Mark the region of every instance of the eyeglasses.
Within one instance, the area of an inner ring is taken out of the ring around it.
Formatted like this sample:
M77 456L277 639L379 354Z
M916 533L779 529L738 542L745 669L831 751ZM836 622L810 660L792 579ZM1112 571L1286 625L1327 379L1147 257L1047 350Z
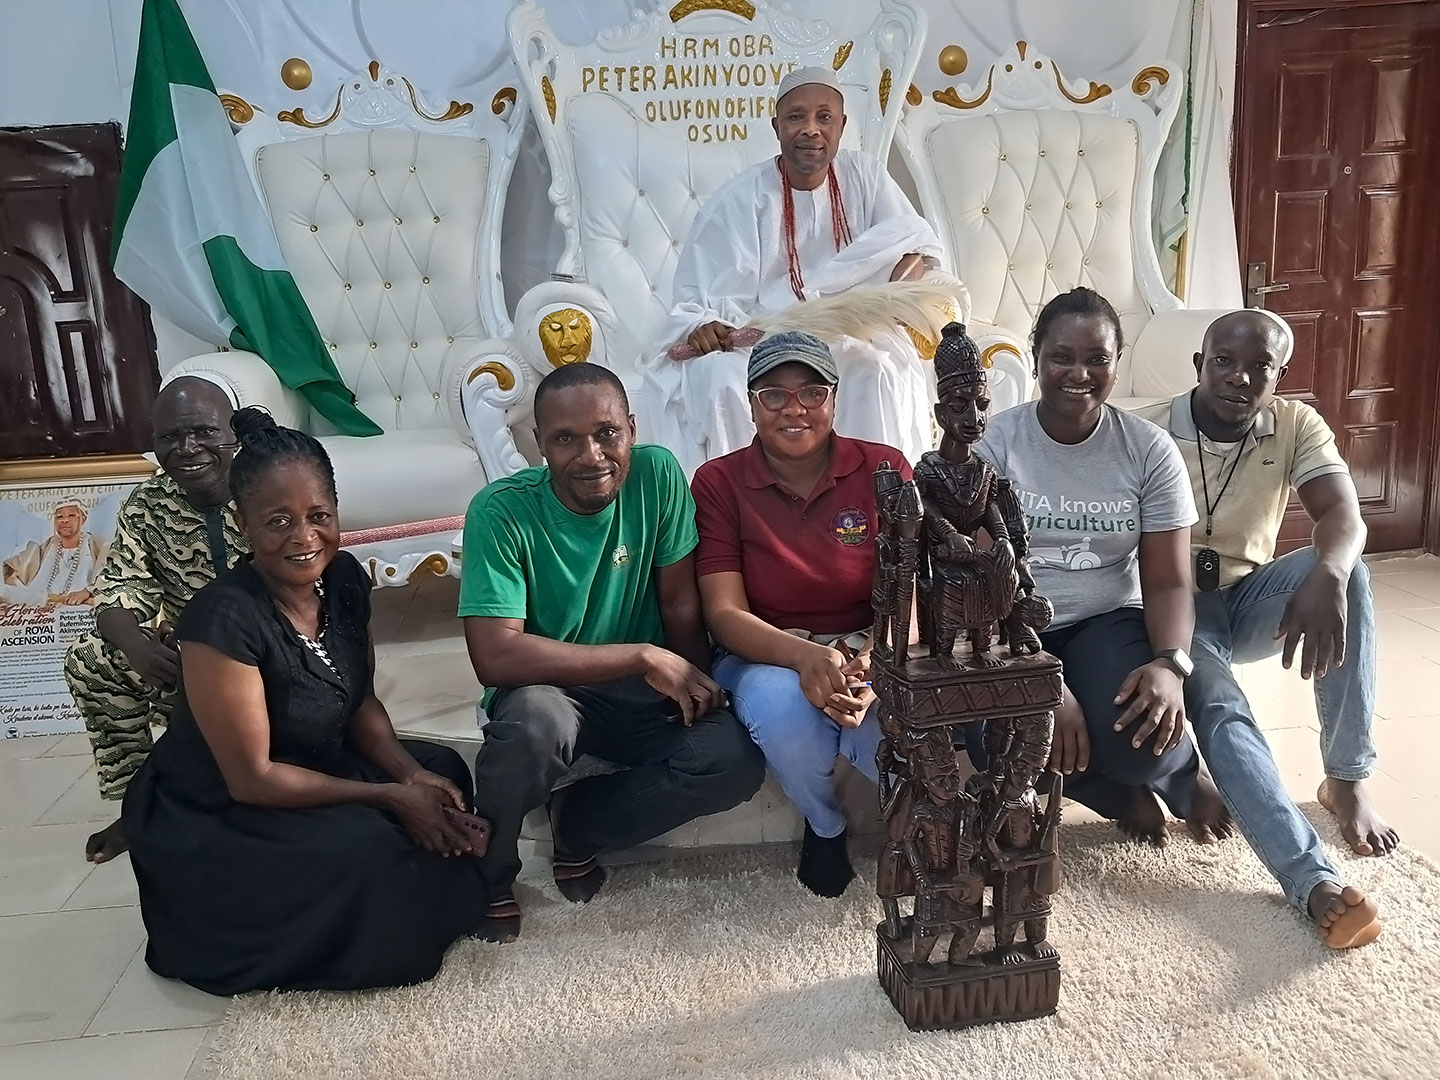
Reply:
M807 410L819 408L828 401L835 388L831 385L808 384L795 389L788 389L780 387L767 387L757 390L749 390L750 395L766 410L772 412L779 412L788 407L792 400L798 401L801 406Z

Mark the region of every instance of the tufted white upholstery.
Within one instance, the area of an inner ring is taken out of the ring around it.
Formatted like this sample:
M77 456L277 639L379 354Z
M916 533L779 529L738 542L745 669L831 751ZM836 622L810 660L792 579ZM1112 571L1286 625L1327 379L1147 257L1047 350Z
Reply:
M441 376L452 357L472 354L489 334L481 316L476 278L487 203L476 195L486 189L491 154L485 141L405 131L372 131L318 137L263 146L255 157L258 177L283 254L339 370L361 409L387 432L420 429L455 429ZM312 418L317 434L331 431L319 416Z
M1020 43L972 87L959 87L948 103L933 96L907 111L900 130L901 149L916 179L924 210L945 241L957 275L969 286L975 320L1000 327L1026 343L1038 310L1055 295L1083 284L1103 294L1119 312L1127 344L1121 358L1113 401L1137 403L1180 392L1190 384L1179 367L1165 362L1153 373L1136 364L1135 346L1147 328L1182 305L1164 286L1150 235L1151 192L1159 154L1184 94L1179 71L1168 65L1149 85L1112 88L1066 82L1053 62ZM1103 90L1093 101L1075 101Z
M458 574L450 542L472 495L488 481L525 465L509 424L527 424L534 362L511 341L499 272L499 238L507 185L529 113L520 102L508 107L500 88L514 80L514 70L497 70L492 108L444 109L422 99L406 77L376 63L342 84L335 112L317 131L284 115L258 111L231 124L287 264L345 385L384 433L370 438L341 437L254 354L229 352L190 358L166 375L197 374L226 384L240 404L262 404L283 421L318 435L334 462L347 544L380 583L401 585L419 568Z
M675 266L692 220L702 203L732 177L774 150L772 143L755 141L697 146L642 122L624 103L604 94L585 94L571 101L567 121L579 190L579 236L587 279L602 285L637 341L656 342L668 315Z
M1137 152L1135 130L1128 122L1109 116L1035 110L1008 113L935 127L924 142L934 169L944 180L940 187L944 219L952 237L957 276L968 283L975 318L1004 327L1026 327L1048 298L1081 284L1105 295L1118 310L1130 341L1151 315L1133 271L1129 226Z

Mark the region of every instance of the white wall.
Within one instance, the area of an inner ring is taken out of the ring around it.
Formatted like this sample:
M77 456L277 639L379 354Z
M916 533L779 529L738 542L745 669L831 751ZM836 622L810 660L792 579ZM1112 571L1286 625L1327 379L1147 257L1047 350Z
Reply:
M271 112L299 105L323 116L339 82L374 58L414 76L428 93L463 97L463 89L509 60L503 32L505 0L429 0L424 6L387 0L307 0L303 6L267 0L181 0L216 83ZM1167 58L1191 67L1192 0L923 0L931 25L916 82L924 92L973 80L1019 39L1054 57L1066 74L1124 86L1140 68ZM33 125L124 120L129 104L141 0L0 0L0 125ZM1200 133L1211 141L1190 148L1199 187L1190 192L1188 299L1196 307L1238 303L1238 275L1228 177L1228 139L1233 96L1236 0L1193 0L1195 26L1213 29L1213 39L1193 43L1203 85L1196 87L1197 112L1215 120ZM537 140L532 140L517 167L506 219L505 242L511 298L547 273L560 247L544 194L549 175ZM623 21L632 7L668 6L669 0L541 0L558 32L571 41L587 40L600 28ZM1171 241L1184 226L1180 200L1184 185L1183 116L1157 195L1157 230ZM157 317L161 370L208 347ZM283 60L299 55L315 69L313 86L299 94L286 88L277 76ZM875 0L776 0L802 13L822 17L841 3L873 9ZM958 43L970 54L967 70L952 79L938 69L939 50Z

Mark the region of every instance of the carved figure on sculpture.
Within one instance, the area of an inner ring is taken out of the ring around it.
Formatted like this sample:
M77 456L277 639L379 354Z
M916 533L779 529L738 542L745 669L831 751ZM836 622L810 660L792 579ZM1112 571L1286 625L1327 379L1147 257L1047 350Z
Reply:
M914 799L903 846L915 880L915 902L911 929L912 959L915 964L927 964L940 934L952 934L946 960L953 965L983 966L982 960L971 958L983 921L985 876L976 863L980 804L961 779L950 728L933 729L916 741L911 762Z
M987 371L976 346L960 323L946 325L935 358L938 399L934 416L943 433L939 449L923 455L915 468L915 478L924 507L928 585L925 591L928 625L924 627L932 658L951 661L960 630L967 630L974 665L989 668L1002 666L1005 661L990 652L995 624L1013 656L1033 655L1041 649L1036 629L1044 610L1034 604L1016 605L1017 598L1033 596L1034 584L1024 564L1029 538L1019 500L1009 482L971 448L984 434L990 404ZM975 535L983 529L992 540L987 550L978 546Z
M915 896L916 883L907 848L916 796L910 768L914 742L924 737L922 733L912 732L891 734L883 720L885 708L881 703L882 728L886 733L877 750L881 812L885 827L886 838L877 865L877 895L880 899L885 920L884 933L892 940L899 940L905 931L899 908L899 899Z
M873 476L878 518L877 542L877 565L872 600L875 621L872 632L873 649L885 657L904 652L908 646L924 515L918 490L912 481L903 481L900 474L885 461Z
M984 809L984 844L990 858L994 881L993 900L996 951L1004 964L1019 964L1031 959L1051 959L1058 954L1046 939L1052 904L1050 898L1059 889L1058 834L1063 777L1056 775L1043 809L1034 788L1049 759L1053 735L1053 712L1046 712L994 723L992 749L998 750L993 806ZM1015 941L1020 925L1024 925L1026 948L1016 947Z

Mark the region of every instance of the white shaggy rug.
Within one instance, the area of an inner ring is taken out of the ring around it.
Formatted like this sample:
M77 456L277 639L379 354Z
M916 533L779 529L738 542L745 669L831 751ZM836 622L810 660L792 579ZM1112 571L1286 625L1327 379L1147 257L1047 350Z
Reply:
M1050 933L1063 958L1060 1013L1038 1021L921 1035L907 1031L875 979L873 848L856 854L868 867L840 902L821 901L792 879L793 848L781 847L619 867L594 903L572 906L552 890L522 889L525 935L510 945L460 942L433 983L407 989L360 994L308 993L257 995L235 1001L201 1071L218 1080L568 1078L943 1078L1272 1080L1440 1077L1440 868L1404 848L1385 861L1343 855L1327 815L1310 806L1344 873L1379 902L1386 928L1375 945L1333 954L1285 903L1242 839L1202 849L1177 832L1165 852L1124 843L1110 826L1090 824L1062 828L1065 883Z

